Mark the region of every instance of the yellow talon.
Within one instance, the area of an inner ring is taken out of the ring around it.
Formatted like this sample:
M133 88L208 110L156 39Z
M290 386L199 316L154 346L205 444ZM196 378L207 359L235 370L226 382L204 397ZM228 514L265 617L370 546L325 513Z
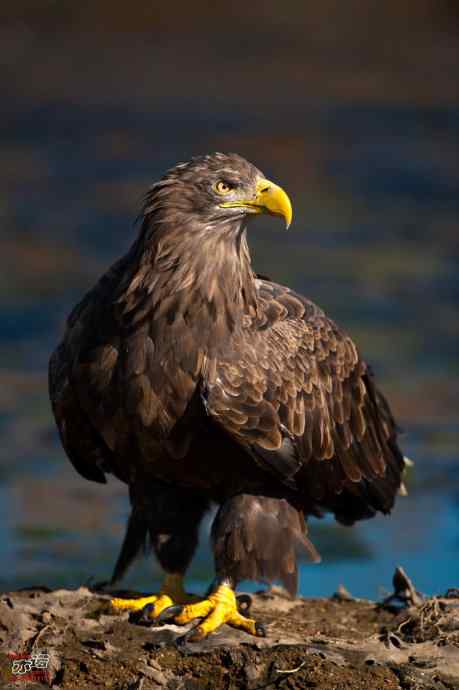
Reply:
M186 605L181 612L174 620L179 624L186 624L197 618L206 618L203 622L194 629L188 639L192 641L197 641L206 637L225 623L237 628L244 630L250 634L257 636L264 636L265 632L262 626L257 624L255 620L247 618L239 613L235 594L232 588L225 584L221 584L217 590L206 599L196 604Z
M135 599L113 598L110 602L115 609L124 610L139 611L143 609L148 605L152 604L153 608L148 615L149 618L155 618L165 609L176 604L186 604L198 600L198 596L186 593L183 587L183 577L180 575L167 575L164 580L159 594L136 598Z

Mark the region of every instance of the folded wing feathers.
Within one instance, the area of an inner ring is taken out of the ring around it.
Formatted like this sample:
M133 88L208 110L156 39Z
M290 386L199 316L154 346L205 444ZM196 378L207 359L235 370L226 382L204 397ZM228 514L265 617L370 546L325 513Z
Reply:
M284 288L270 284L268 290L259 280L261 297L266 299L263 315L263 327L257 330L255 321L243 335L240 344L241 360L230 365L223 361L217 363L218 381L209 399L209 410L224 427L228 421L232 426L232 431L241 442L250 444L256 454L256 446L280 452L285 435L282 428L294 439L294 444L304 468L313 460L315 472L319 462L329 466L318 482L328 485L322 492L342 490L345 482L360 483L365 480L376 481L385 475L388 464L393 464L394 477L400 473L399 460L389 441L395 438L395 426L386 401L375 388L365 362L360 359L354 343L346 336L313 305ZM279 472L283 463L279 457ZM270 458L270 467L275 462Z

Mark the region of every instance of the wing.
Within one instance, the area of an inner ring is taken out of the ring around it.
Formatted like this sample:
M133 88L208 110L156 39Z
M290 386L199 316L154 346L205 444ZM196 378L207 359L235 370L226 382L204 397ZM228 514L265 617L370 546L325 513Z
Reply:
M214 420L243 445L260 465L300 492L309 512L317 512L323 508L331 510L344 522L373 514L375 510L389 511L400 482L403 458L397 446L395 425L386 402L376 389L367 366L360 358L353 342L312 303L286 288L264 281L258 281L261 317L249 321L236 344L238 359L218 362L215 380L210 382L205 393L207 408Z
M111 268L73 311L68 320L63 341L51 358L49 372L50 396L54 413L64 447L77 470L87 478L103 482L103 470L109 470L125 481L129 480L131 465L144 456L153 457L159 441L165 441L171 455L181 457L186 453L191 439L185 434L170 434L193 397L203 357L195 342L194 334L161 295L167 295L167 285L157 285L162 275L151 272L152 261L141 262L135 244L130 252ZM164 328L164 311L167 307L172 310L167 329ZM138 452L134 458L132 448L138 448L148 444L148 453ZM153 299L153 285L159 298Z
M104 470L108 469L107 462L107 450L102 440L92 427L76 395L70 380L69 371L70 360L65 346L61 344L52 354L49 365L49 392L52 407L62 444L69 458L76 469L86 479L102 483L106 482Z
M105 482L105 471L113 471L113 454L110 448L110 414L106 403L114 397L110 395L118 358L118 351L113 331L109 326L108 306L110 293L120 274L122 263L118 261L74 309L68 319L63 340L51 356L49 364L49 391L52 408L63 446L72 463L80 474L89 480Z

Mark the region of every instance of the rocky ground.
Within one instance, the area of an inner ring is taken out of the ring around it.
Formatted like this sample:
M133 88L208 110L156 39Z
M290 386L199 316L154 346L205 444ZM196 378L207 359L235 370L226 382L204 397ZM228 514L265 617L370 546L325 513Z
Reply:
M179 648L174 641L185 630L174 625L149 627L132 624L127 614L112 611L108 594L82 587L77 590L51 590L41 587L2 594L0 601L0 688L24 686L28 682L16 674L16 686L11 683L12 653L49 653L48 685L60 690L86 688L196 690L274 689L289 690L308 688L324 690L455 690L459 688L459 590L451 589L442 597L422 598L401 570L394 577L394 595L381 603L355 599L343 589L330 599L289 599L280 591L254 595L252 599L252 615L267 625L267 638L253 638L226 626L207 641ZM29 682L28 688L44 687L43 683Z

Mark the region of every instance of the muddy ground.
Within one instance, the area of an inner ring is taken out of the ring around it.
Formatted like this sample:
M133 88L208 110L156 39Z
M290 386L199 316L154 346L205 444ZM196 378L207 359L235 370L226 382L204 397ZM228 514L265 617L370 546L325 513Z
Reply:
M48 685L59 690L86 688L196 690L268 689L293 690L308 688L323 690L459 690L459 590L451 590L442 597L423 599L412 589L403 589L403 581L398 597L381 604L352 598L344 590L330 599L289 599L279 591L252 596L252 615L267 625L267 638L254 638L226 626L207 641L179 648L174 641L185 631L177 626L145 627L130 622L128 614L112 611L108 594L83 587L73 591L38 588L6 593L0 596L0 687L44 687L43 683L27 682L22 678L11 684L12 653L49 653Z

